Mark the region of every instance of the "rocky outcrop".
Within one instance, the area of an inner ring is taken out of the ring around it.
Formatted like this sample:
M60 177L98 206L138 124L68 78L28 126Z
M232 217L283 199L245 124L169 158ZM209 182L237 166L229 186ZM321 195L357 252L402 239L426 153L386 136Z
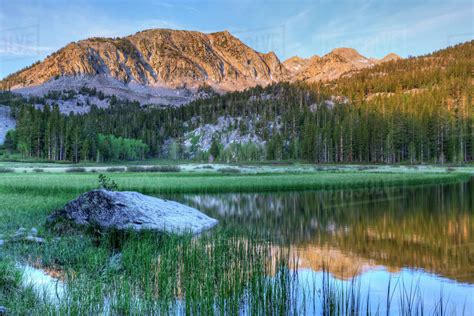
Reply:
M311 61L311 59L302 58L298 56L294 56L282 62L284 66L292 77L293 76L294 76L307 68ZM315 56L311 57L316 59L320 58L319 56L315 55Z
M298 57L293 57L287 60L283 63L290 73L291 80L295 80L308 82L327 81L333 80L344 76L348 76L356 72L361 69L372 67L378 64L394 60L402 59L401 57L393 53L389 54L382 59L368 58L362 55L352 48L337 48L322 57L315 55L309 59L305 59Z
M308 82L327 81L336 79L340 77L344 74L368 67L374 66L375 62L371 59L364 57L355 50L350 48L337 48L322 57L323 58L312 59L305 69L295 75L294 79Z
M211 228L216 225L218 221L200 212L196 209L176 202L148 196L135 192L116 192L100 189L88 192L83 194L76 199L70 202L62 209L54 213L48 218L48 222L53 223L59 220L68 220L73 222L78 225L90 226L97 226L104 229L110 229L112 228L121 230L130 229L139 231L144 230L152 230L160 232L175 233L184 233L188 232L196 234Z
M15 120L11 117L10 112L10 108L6 106L0 105L0 145L4 144L6 133L10 130L15 129L16 124Z
M399 60L402 59L399 55L392 53L391 53L387 55L386 56L379 60L377 60L377 63L382 63L386 62Z

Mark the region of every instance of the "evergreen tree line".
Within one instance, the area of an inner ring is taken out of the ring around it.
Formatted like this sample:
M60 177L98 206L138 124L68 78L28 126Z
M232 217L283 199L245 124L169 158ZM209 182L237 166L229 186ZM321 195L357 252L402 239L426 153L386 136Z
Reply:
M92 105L88 114L61 114L57 106L36 109L30 102L20 101L16 98L9 103L17 120L17 131L9 135L6 145L10 150L19 150L24 156L53 160L94 160L139 159L146 157L183 158L204 158L211 153L204 152L197 146L191 150L184 147L186 134L205 124L215 124L220 117L244 118L235 121L233 128L242 134L253 133L263 142L258 144L232 144L225 149L221 144L212 144L213 157L223 161L300 159L318 163L423 163L468 162L474 160L474 112L472 96L473 43L469 42L423 57L385 63L346 78L327 83L306 84L302 83L281 83L194 101L187 105L178 107L141 106L137 103L110 98L110 108L100 109ZM334 98L341 95L347 98Z
M25 158L31 158L44 159L52 161L69 161L77 163L82 160L100 162L105 161L146 159L148 151L148 146L140 140L114 136L110 134L102 134L93 129L87 130L90 123L83 125L84 121L80 117L72 115L68 116L60 113L58 106L53 106L52 110L47 104L42 110L26 104L14 108L17 121L17 130L7 132L4 146L7 150L19 152Z
M248 129L246 121L256 122L255 132L265 144L233 144L227 150L212 148L214 157L224 161L301 159L319 163L346 162L396 163L400 162L419 163L472 162L474 155L474 124L471 95L457 102L446 98L446 91L435 89L419 94L399 94L395 96L379 96L368 102L328 104L305 98L306 89L293 85L272 87L281 95L300 93L300 98L289 97L293 101L269 100L241 100L237 98L204 100L179 108L142 108L136 104L128 102L116 104L107 109L99 109L93 106L88 114L76 115L61 115L58 107L37 109L30 105L22 105L16 108L17 126L16 132L8 135L5 147L21 152L23 156L52 160L69 160L75 162L82 160L102 161L124 159L142 159L146 157L190 158L183 145L185 133L205 124L214 122L221 116L248 117L234 127L244 133ZM174 140L171 146L166 144L169 139ZM438 101L445 99L450 105Z

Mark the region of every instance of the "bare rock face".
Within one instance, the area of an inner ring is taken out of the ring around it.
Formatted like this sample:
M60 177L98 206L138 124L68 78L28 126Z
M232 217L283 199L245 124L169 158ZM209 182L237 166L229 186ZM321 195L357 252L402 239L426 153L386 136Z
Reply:
M16 124L15 120L10 116L10 108L6 106L0 105L0 146L4 143L7 132L15 128Z
M264 54L257 52L226 31L208 34L192 31L161 29L152 29L121 38L93 38L71 43L49 56L43 61L9 76L0 84L14 90L27 87L33 87L64 77L77 77L98 76L112 78L127 84L137 84L145 86L174 88L187 87L197 87L206 84L223 91L244 89L259 84L263 85L278 81L285 76L285 69L274 53Z
M320 58L312 59L307 67L300 72L296 74L295 79L308 82L327 81L336 79L347 73L353 72L365 68L374 66L375 62L371 59L364 57L355 50L350 48L337 48Z
M206 34L201 32L165 29L151 29L121 38L93 38L71 43L49 56L44 60L10 75L0 82L0 89L14 91L27 95L41 96L50 91L61 91L65 89L76 89L86 86L102 91L108 95L114 94L122 98L138 101L143 104L155 103L173 105L182 105L196 98L200 87L209 86L216 92L238 91L258 85L265 85L285 81L301 81L310 82L334 80L342 76L347 76L361 69L401 58L392 53L380 60L364 57L352 48L337 48L322 57L316 55L307 59L293 56L282 64L274 52L260 53L246 45L227 31Z
M394 61L402 59L400 56L394 53L390 53L381 59L376 62L378 63L382 63L387 62Z
M189 233L197 234L211 228L217 224L217 220L209 217L196 209L173 201L169 201L144 195L136 192L114 192L101 189L87 192L70 202L62 209L48 217L48 222L54 222L58 220L68 220L72 221L76 224L85 226L92 225L107 229L113 228L121 230L127 229L138 230L152 230L160 232L175 233Z
M290 58L282 63L287 68L290 73L291 79L294 80L309 82L326 81L334 80L344 76L348 76L362 69L371 67L385 62L402 59L401 57L393 53L389 54L382 59L368 58L362 55L354 49L350 48L337 48L322 57L316 55L307 60L296 56Z
M291 76L294 76L307 68L310 63L312 58L316 58L314 59L320 58L320 57L316 55L311 58L302 58L298 56L294 56L289 58L283 62L284 67L287 69Z

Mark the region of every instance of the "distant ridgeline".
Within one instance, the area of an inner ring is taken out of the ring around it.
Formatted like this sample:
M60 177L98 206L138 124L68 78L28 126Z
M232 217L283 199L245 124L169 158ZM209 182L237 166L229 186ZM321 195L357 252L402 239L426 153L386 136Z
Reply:
M86 160L140 159L146 157L207 159L210 154L219 161L230 162L256 160L300 159L318 163L355 163L359 162L382 163L408 162L413 163L465 162L474 160L474 119L473 96L474 42L471 41L424 56L392 61L361 70L351 76L324 83L279 83L194 101L182 107L141 106L135 102L125 101L112 97L108 108L99 108L92 105L89 113L62 115L57 106L32 106L42 100L24 100L10 94L2 94L0 103L10 105L17 122L16 132L9 132L4 147L9 151L18 151L25 157L34 157L39 159L79 161Z

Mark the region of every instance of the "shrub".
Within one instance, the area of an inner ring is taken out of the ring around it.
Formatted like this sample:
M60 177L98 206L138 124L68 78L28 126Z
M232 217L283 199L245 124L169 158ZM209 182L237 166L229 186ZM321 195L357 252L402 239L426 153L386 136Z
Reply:
M106 172L125 172L126 170L125 168L119 167L110 167L106 169Z
M127 171L130 172L179 172L182 170L177 166L151 166L147 167L143 166L129 166L131 167L127 167Z
M217 170L220 172L225 173L229 173L236 174L241 172L241 170L240 169L227 167L228 168L222 168Z
M39 168L35 168L34 167L33 172L38 173L44 172L44 170Z
M71 173L82 173L86 172L86 169L82 167L72 167L74 168L69 168L65 170L66 172Z
M115 181L106 176L107 175L100 174L98 179L99 183L99 187L106 190L111 191L115 191L119 188L118 187Z
M2 168L4 167L0 168L0 173L13 173L14 171L14 169L8 168Z

